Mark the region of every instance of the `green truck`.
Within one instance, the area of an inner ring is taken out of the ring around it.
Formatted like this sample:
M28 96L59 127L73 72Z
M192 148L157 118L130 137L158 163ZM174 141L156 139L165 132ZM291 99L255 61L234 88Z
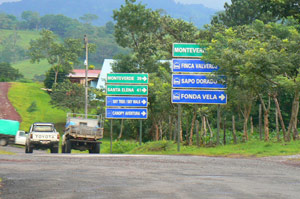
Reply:
M0 146L6 146L8 143L13 142L14 142L15 136L17 132L19 129L20 123L18 121L10 120L0 119Z

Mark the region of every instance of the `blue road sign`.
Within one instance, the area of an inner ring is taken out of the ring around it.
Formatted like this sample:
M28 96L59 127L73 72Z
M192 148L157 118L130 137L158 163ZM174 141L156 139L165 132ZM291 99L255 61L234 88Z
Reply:
M172 77L172 87L175 88L207 88L222 89L226 89L226 85L221 83L225 82L225 77L223 76L214 77L205 75L195 75L177 74L173 74Z
M192 104L227 104L227 95L225 91L217 90L185 90L173 89L172 92L172 103Z
M148 113L147 108L139 108L141 109L133 108L106 108L106 118L109 119L147 119L148 115Z
M202 60L196 59L173 59L172 62L172 71L175 72L192 72L205 73L209 73L214 72L219 70L219 66L212 65L211 63L206 62Z
M148 97L133 97L115 96L107 96L106 99L106 106L113 107L147 107L148 105Z

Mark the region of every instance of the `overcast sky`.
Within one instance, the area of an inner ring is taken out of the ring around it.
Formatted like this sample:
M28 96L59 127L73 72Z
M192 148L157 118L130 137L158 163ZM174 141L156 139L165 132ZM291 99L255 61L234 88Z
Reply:
M175 1L187 4L202 4L206 6L206 7L218 9L223 9L223 6L225 2L231 2L231 0L175 0ZM21 0L0 0L0 4L4 2L8 2L19 1ZM158 0L154 0L152 1L156 1Z
M225 2L231 2L231 0L175 0L175 1L187 4L202 4L207 7L221 10L221 9L225 8L223 7Z

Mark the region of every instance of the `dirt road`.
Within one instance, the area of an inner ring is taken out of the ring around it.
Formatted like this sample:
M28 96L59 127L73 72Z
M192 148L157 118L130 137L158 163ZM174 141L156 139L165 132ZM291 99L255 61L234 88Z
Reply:
M186 198L222 199L226 198L249 199L257 198L284 199L298 199L300 195L300 168L272 161L261 159L245 159L223 158L191 156L155 156L133 155L103 155L73 154L69 155L61 154L54 155L41 152L25 155L23 149L11 149L18 155L0 155L0 177L3 181L0 198L5 199L25 198L23 199L40 198L118 198L126 199L139 198L169 198L173 199Z
M7 95L8 92L10 87L10 83L4 82L0 82L0 119L2 119L15 120L21 122L21 118L20 116L10 102Z

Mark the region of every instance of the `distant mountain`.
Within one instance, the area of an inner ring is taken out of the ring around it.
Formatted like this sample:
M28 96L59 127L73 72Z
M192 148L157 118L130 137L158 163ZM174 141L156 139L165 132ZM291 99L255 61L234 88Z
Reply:
M95 25L103 25L109 21L113 21L112 17L114 9L119 9L122 4L125 4L125 0L23 0L18 2L10 2L4 3L0 5L0 12L4 12L8 14L12 14L16 16L21 16L22 12L30 10L30 11L39 12L41 16L48 14L62 14L72 18L76 18L77 19L85 14L89 13L98 15L99 19L95 21ZM161 9L165 10L167 14L175 18L180 18L187 21L192 22L197 26L201 27L205 24L210 23L211 16L215 14L218 11L204 6L200 4L186 4L176 3L175 0L139 0L149 8L156 9Z

